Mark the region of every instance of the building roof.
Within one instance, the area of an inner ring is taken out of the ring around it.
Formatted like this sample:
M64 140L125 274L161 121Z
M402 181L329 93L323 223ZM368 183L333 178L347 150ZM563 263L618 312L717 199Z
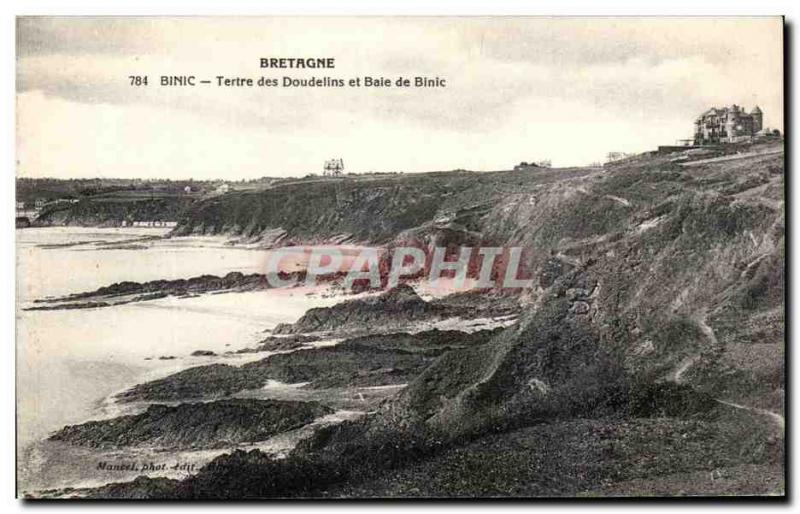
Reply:
M723 107L721 108L713 107L704 112L699 116L698 116L697 120L701 120L705 117L711 115L716 115L720 116L729 114L730 113L734 113L738 115L747 115L744 109L735 104L730 107ZM751 114L761 114L762 112L758 106L755 106L751 112Z

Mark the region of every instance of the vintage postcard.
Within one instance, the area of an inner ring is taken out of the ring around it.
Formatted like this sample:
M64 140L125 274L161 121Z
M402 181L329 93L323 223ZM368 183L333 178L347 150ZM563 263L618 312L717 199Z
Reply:
M509 498L785 496L785 287L784 20L780 17L22 17L16 19L16 367L17 495L29 499Z

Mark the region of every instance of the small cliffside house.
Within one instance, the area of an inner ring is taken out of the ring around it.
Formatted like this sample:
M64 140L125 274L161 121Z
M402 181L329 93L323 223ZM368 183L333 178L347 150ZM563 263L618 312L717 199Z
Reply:
M325 161L323 169L323 176L341 176L344 170L343 159L333 159Z
M743 108L735 104L729 107L718 108L713 107L700 115L694 122L694 144L699 145L719 143L733 143L748 140L763 129L763 113L759 107L755 106L749 114Z

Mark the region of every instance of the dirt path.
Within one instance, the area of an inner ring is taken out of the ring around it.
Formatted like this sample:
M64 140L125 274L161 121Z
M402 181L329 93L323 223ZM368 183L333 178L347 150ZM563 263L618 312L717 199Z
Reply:
M772 423L777 427L778 436L783 438L785 433L785 421L784 416L775 412L764 409L743 405L717 398L713 399L721 404L741 410L743 410L769 418ZM684 383L683 375L698 359L700 355L695 355L684 360L682 364L677 368L673 376L673 381L678 384ZM714 347L718 347L719 343L713 330L706 322L706 316L704 315L697 319L697 323L703 334L707 337Z
M711 163L728 161L754 157L760 157L783 153L783 148L779 149L762 152L754 152L742 154L737 154L711 158L688 162L679 164L682 167L688 167Z
M694 356L684 360L683 364L676 369L673 377L673 381L678 384L682 384L684 382L683 378L683 374L697 361L698 356Z
M707 315L703 314L697 321L699 327L703 333L710 341L713 347L719 347L719 342L713 330L707 323L706 319Z
M715 399L718 403L738 409L747 411L767 417L775 424L778 429L779 435L783 437L785 430L785 420L783 416L777 413L764 409L756 408L734 403L719 399Z
M672 376L672 381L678 384L683 384L684 382L683 375L691 366L695 364L700 357L700 355L694 355L684 359L680 365L675 371ZM712 348L719 348L719 343L713 330L706 322L706 314L704 313L695 319L695 321L702 332L711 343Z

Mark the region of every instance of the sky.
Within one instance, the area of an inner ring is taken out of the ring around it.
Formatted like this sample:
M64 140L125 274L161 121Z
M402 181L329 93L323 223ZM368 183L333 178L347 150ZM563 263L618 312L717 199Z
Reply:
M21 177L83 178L90 177L229 179L233 180L321 173L325 159L343 158L347 172L392 171L417 172L454 169L487 170L509 169L521 161L551 160L554 166L584 165L603 160L608 151L641 152L691 136L693 118L711 106L742 105L749 111L756 104L764 111L764 125L783 131L783 46L781 18L678 18L418 17L414 18L322 17L219 18L199 17L23 17L17 19L17 174ZM217 75L278 78L353 77L442 77L448 82L445 88L222 88L211 85L179 88L159 86L160 75L192 75L213 81ZM276 70L259 68L261 57L334 57L336 69ZM148 75L148 87L131 87L129 75Z

